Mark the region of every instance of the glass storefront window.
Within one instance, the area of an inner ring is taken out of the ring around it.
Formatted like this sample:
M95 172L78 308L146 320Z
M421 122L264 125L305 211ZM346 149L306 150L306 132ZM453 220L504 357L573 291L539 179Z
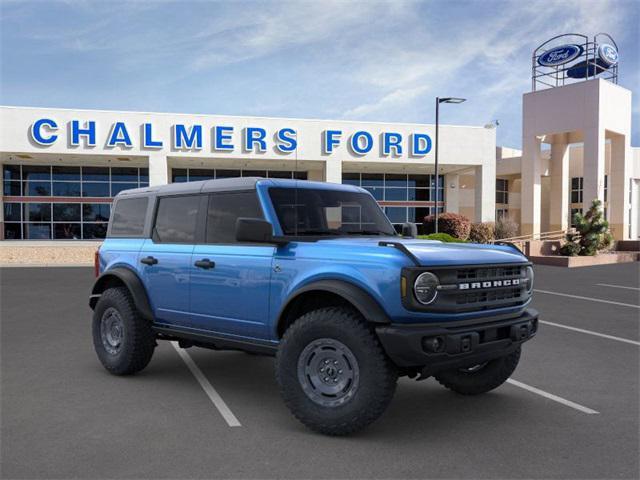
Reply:
M195 181L206 180L215 178L215 169L189 169L189 181Z
M407 175L405 174L385 174L385 187L398 187L407 188L408 184Z
M138 182L138 169L133 167L112 167L111 170L111 182Z
M51 203L24 203L24 220L31 222L36 222L51 221Z
M51 183L48 181L30 181L25 183L25 187L24 192L25 196L51 196Z
M259 177L266 178L267 176L267 171L265 170L243 170L242 172L242 176L245 177Z
M54 235L54 239L81 239L81 225L78 223L53 223L54 227L53 231Z
M385 188L385 201L407 201L407 188Z
M42 180L47 182L51 181L51 167L47 166L22 165L22 179L28 181Z
M102 203L95 204L94 202L89 204L83 204L82 209L83 221L108 221L110 216L110 204Z
M215 179L245 177L280 178L306 180L309 174L305 171L298 172L287 170L240 170L220 169L182 168L173 168L171 172L172 183L177 183L191 181L198 181L210 179Z
M377 186L382 187L384 184L384 174L375 174L363 173L361 176L361 186L365 187L370 186Z
M291 179L292 177L292 173L294 172L286 171L268 171L267 173L269 178L278 178Z
M148 185L148 168L128 167L98 167L22 165L2 165L3 185L3 197L54 197L44 202L32 202L6 201L3 206L4 214L4 239L101 239L105 237L111 208L110 197L122 190ZM107 199L106 203L82 203L82 198L95 196Z
M82 197L110 197L110 192L109 183L104 183L86 182L82 184Z
M384 189L381 187L362 187L364 188L371 193L374 198L378 201L380 201L384 200Z
M83 239L104 239L106 236L107 227L108 223L83 223Z
M53 203L53 221L80 221L80 209L81 205L76 203Z
M80 181L80 167L54 166L52 169L52 177L55 182L57 180L62 181Z
M52 184L53 188L52 187L53 196L70 197L79 197L81 194L81 188L80 183L72 182L55 182L55 180Z
M18 222L22 220L21 210L22 210L20 203L4 203L4 221L7 222L14 221L18 221Z
M400 201L427 202L436 200L436 181L434 175L397 174L348 173L344 173L342 177L342 183L357 186L361 186L371 192L378 201ZM437 197L439 202L444 202L444 176L440 175L438 181L439 186Z
M23 237L26 239L51 239L51 223L25 223L23 226Z
M17 181L3 181L3 195L8 196L22 196L21 182Z
M4 238L8 240L15 240L22 239L22 223L4 223Z
M401 224L407 221L407 207L385 207L385 213L391 222L395 224Z
M138 184L136 183L112 183L111 188L111 196L113 197L115 196L122 191L125 190L138 188Z
M239 177L242 175L241 174L240 170L235 170L217 169L216 172L216 178L230 178Z
M82 181L101 181L108 182L110 178L109 171L109 167L82 167Z
M430 190L423 188L410 188L408 198L409 201L430 201L431 199Z
M17 181L21 181L21 169L20 165L3 165L3 179L7 181L12 180Z

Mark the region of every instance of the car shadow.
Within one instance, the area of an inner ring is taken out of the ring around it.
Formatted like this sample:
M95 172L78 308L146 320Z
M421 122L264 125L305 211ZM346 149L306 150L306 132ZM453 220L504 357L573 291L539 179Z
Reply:
M535 400L514 392L511 386L503 386L487 394L475 396L463 396L447 390L431 378L420 382L404 377L399 380L395 396L387 410L382 417L368 428L348 438L397 440L401 438L410 439L427 435L440 438L469 430L478 431L477 424L488 425L503 425L507 417L513 429L521 428L540 417L540 409L531 407ZM242 352L213 352L205 349L193 348L188 350L195 362L245 425L250 426L252 422L269 423L273 428L290 433L312 433L296 421L286 408L280 396L274 373L274 359L270 357L250 355Z

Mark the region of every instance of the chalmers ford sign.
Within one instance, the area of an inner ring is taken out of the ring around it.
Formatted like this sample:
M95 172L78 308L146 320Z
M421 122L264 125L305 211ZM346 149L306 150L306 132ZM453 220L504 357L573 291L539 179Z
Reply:
M161 132L153 123L147 123L132 125L123 121L116 121L106 126L91 120L86 121L74 120L64 124L52 118L38 118L30 126L29 131L30 139L41 148L53 145L60 140L61 129L65 129L69 145L73 147L95 147L99 141L106 148L118 148L126 149L134 147L134 133L139 132L139 142L135 145L145 150L157 150L167 148L177 151L199 151L207 149L223 153L236 151L262 153L270 150L279 155L287 155L296 151L298 147L297 131L293 128L284 127L271 131L259 126L251 126L240 129L239 135L235 135L236 127L228 125L205 126L200 124L173 124L168 131ZM418 132L405 135L395 132L383 132L379 136L365 130L359 130L345 135L342 129L326 129L321 132L322 154L331 155L343 142L354 155L362 156L379 151L382 156L397 156L405 154L416 157L428 155L432 148L432 138L427 134Z

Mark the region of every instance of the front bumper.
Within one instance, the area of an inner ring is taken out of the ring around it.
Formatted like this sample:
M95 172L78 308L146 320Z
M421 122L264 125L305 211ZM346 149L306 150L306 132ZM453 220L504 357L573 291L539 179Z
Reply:
M476 365L511 353L536 334L538 327L538 312L533 309L527 309L520 316L507 318L495 318L489 321L485 319L479 320L432 324L406 325L394 324L377 327L376 332L387 354L398 367L405 368L420 367L423 375L431 375L440 371Z

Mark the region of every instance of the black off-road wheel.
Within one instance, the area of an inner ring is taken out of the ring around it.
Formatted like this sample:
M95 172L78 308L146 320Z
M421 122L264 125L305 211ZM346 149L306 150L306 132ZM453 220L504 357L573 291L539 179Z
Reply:
M518 364L522 350L519 348L511 354L490 361L483 364L472 366L465 368L441 372L434 376L437 381L447 388L457 393L464 395L475 395L485 393L494 389L501 385L512 375Z
M309 312L295 321L284 334L276 358L276 378L286 405L297 419L312 430L326 435L347 435L363 429L378 418L386 409L394 395L398 375L394 366L386 356L373 331L358 313L348 308L330 307Z
M109 288L103 293L95 306L92 325L92 331L94 347L98 357L103 366L111 373L117 375L129 375L140 371L146 367L152 357L156 343L154 333L151 328L151 323L140 316L129 292L125 287Z

